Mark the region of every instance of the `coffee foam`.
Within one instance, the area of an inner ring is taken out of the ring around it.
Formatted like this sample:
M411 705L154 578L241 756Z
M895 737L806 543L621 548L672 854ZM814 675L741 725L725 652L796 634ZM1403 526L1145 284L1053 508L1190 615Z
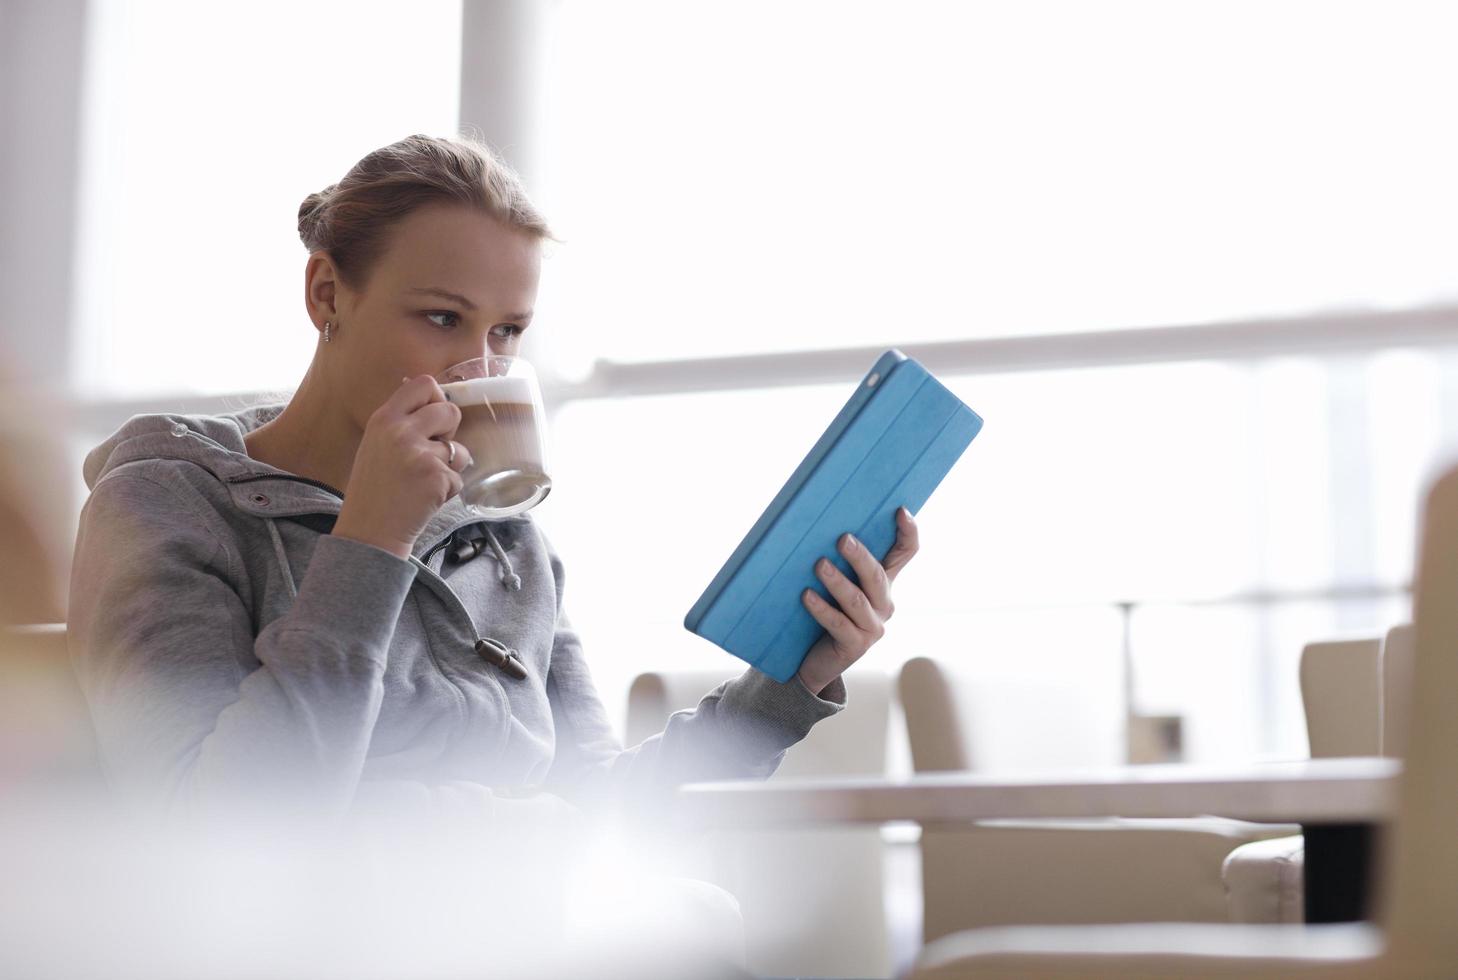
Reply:
M496 402L514 402L528 404L533 402L532 389L527 378L508 376L470 379L441 385L447 399L461 406L484 405Z

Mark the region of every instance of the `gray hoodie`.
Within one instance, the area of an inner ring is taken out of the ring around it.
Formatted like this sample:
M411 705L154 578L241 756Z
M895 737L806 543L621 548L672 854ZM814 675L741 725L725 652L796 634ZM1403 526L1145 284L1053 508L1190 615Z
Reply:
M840 680L816 697L796 679L783 685L752 668L708 693L694 710L673 714L664 732L624 751L613 736L577 636L563 611L563 565L531 516L483 523L454 498L431 518L408 562L373 546L329 534L343 498L332 488L259 462L247 455L243 435L278 414L281 404L221 416L137 415L86 458L84 474L92 491L81 516L72 576L69 632L73 661L92 711L108 780L131 805L165 816L224 814L244 805L342 817L370 800L489 814L523 787L539 787L579 804L621 799L627 790L658 792L687 780L770 776L786 750L845 704Z

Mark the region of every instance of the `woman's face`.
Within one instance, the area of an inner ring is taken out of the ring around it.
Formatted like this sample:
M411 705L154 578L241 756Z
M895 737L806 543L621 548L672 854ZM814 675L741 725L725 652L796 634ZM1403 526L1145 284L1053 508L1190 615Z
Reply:
M399 222L363 289L356 293L336 281L333 290L335 315L323 318L336 320L330 343L319 350L332 391L346 403L351 419L362 428L376 408L398 388L403 377L438 373L461 361L490 354L517 354L532 316L540 274L540 240L472 208L452 203L421 207ZM334 271L326 265L316 276L312 260L308 279L311 299L315 299L316 279L333 279Z

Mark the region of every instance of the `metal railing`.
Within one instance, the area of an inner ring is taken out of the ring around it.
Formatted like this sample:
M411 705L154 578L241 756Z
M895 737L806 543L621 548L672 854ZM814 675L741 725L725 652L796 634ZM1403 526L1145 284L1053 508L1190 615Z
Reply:
M1397 311L1347 312L1196 324L900 344L890 338L882 345L628 363L598 360L585 378L568 380L543 371L544 398L553 410L576 400L762 389L855 381L887 346L895 346L942 376L977 375L1205 360L1251 361L1276 356L1361 354L1399 347L1458 348L1458 304ZM72 429L84 433L107 433L133 414L174 411L207 413L233 411L259 400L261 392L203 395L179 393L122 399L80 400L71 405Z

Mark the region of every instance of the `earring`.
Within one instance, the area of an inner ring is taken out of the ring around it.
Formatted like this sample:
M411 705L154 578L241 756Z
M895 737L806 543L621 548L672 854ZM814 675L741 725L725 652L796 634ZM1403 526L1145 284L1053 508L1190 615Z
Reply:
M324 329L323 339L325 343L329 343L331 339L330 333L331 327L331 322L326 321Z

